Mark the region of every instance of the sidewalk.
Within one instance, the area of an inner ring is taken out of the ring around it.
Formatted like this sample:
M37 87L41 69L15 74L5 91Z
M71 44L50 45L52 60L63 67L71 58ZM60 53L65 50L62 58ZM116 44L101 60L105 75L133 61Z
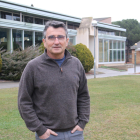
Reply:
M105 74L97 74L96 77L97 78L111 77L115 76L126 75L140 75L140 70L140 66L136 66L136 74L134 74L134 68L128 68L128 71L122 72L112 70L101 68L96 69L97 72L100 72ZM94 74L92 75L86 74L87 79L91 79L94 78ZM138 72L139 74L137 74Z
M6 88L10 88L19 87L19 82L9 81L0 80L0 89Z
M134 74L134 68L128 68L128 71L122 72L112 70L101 68L96 69L97 73L103 73L101 74L97 74L96 77L97 78L111 77L115 76L126 75L140 75L140 71L140 66L137 66L136 69L136 73L139 73L139 74ZM19 82L8 81L0 80L0 89L6 88L10 88L17 87L19 86ZM94 74L86 74L87 79L92 79L94 78Z

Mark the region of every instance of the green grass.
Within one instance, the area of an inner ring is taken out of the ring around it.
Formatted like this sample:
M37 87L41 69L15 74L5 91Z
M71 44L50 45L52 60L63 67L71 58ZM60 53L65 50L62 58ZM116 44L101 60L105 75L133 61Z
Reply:
M88 84L91 100L91 110L90 119L89 123L85 126L84 134L85 140L140 140L140 78L139 74L134 76L122 76L106 78L101 78L88 80ZM0 139L7 140L34 140L34 133L30 132L26 127L24 123L19 114L17 106L17 96L18 88L13 88L11 89L0 89Z

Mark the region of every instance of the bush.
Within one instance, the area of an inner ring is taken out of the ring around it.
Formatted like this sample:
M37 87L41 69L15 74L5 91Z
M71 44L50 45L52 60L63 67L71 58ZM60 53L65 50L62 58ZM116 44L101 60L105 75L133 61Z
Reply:
M94 60L93 56L91 52L86 46L87 45L83 45L81 42L80 44L78 44L74 46L76 50L76 55L79 60L80 60L84 68L86 73L90 71L89 70L93 68L94 64Z
M1 73L2 64L1 53L0 56L0 71Z
M41 54L43 54L45 49L44 44L43 42L42 42L39 48Z
M2 53L0 52L2 55L1 54L2 60L2 67L0 79L9 80L20 80L20 78L25 67L28 62L32 59L40 55L39 47L31 47L33 46L29 47L24 50L20 51L20 49L12 52L13 53L7 52Z
M70 55L77 57L76 54L76 50L74 46L70 46L70 44L66 49L72 54Z

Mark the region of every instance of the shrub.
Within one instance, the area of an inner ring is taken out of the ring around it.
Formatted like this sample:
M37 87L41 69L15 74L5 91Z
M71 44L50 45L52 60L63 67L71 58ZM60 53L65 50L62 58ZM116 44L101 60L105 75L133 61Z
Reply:
M91 52L86 46L87 45L83 45L81 42L80 44L78 44L74 46L76 50L76 55L77 57L81 62L84 68L86 73L91 69L93 68L94 64L94 60L93 56Z
M43 54L45 49L44 44L43 42L42 42L39 48L41 54Z
M1 49L6 50L7 48L7 42L1 42L0 46L0 50L3 50Z
M70 44L66 49L72 54L70 55L77 57L76 54L76 50L74 46L70 46Z
M1 53L0 56L0 71L1 73L2 64Z
M0 79L11 80L20 80L21 75L27 63L32 59L40 55L39 47L31 47L33 46L29 47L22 51L19 50L21 49L11 52L13 53L7 52L2 53L1 58L2 56L2 67Z

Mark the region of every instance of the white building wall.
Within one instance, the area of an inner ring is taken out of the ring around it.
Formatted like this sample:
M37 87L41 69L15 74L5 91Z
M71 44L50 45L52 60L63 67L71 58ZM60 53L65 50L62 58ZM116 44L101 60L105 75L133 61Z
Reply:
M87 46L91 52L93 56L94 57L94 28L92 27L93 28L88 29L90 28L81 28L77 29L76 44L82 43L83 44ZM95 59L96 63L96 68L98 68L98 30L96 30L95 33L95 52L96 54L95 57L97 57L93 59Z
M78 28L77 30L76 43L77 44L81 43L87 46L88 49L89 47L89 29L87 28Z

